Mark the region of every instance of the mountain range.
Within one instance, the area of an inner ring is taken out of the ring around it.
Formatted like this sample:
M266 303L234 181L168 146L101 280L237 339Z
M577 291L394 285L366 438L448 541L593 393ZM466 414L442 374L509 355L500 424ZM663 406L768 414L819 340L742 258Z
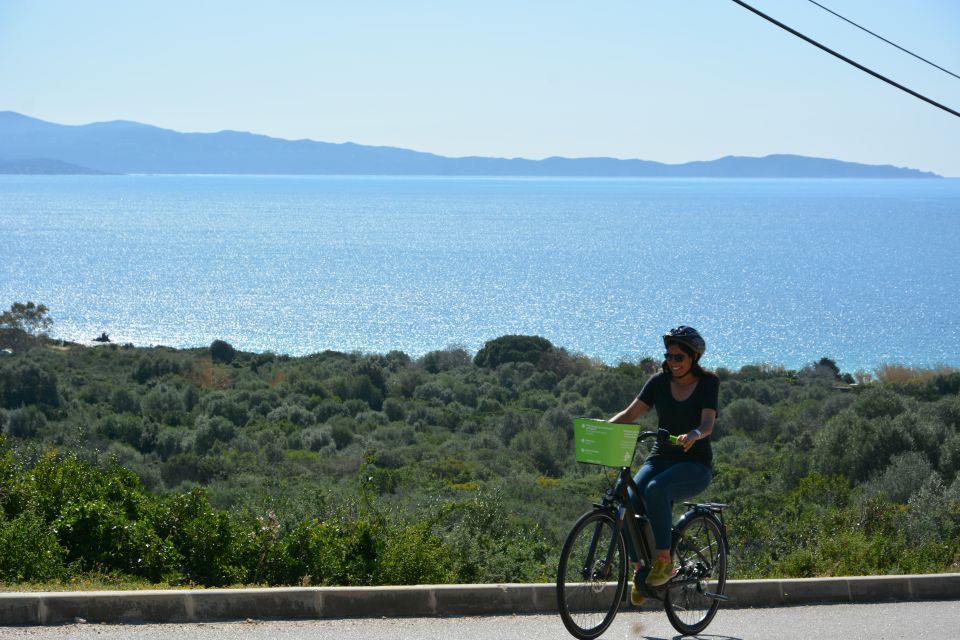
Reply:
M131 121L115 121L76 125L50 123L8 110L0 113L0 173L13 174L218 174L522 176L769 178L937 178L934 173L888 165L870 165L830 159L783 154L754 157L727 156L716 160L669 164L637 159L551 157L540 160L486 157L449 157L399 148L301 140L286 140L247 132L185 133Z

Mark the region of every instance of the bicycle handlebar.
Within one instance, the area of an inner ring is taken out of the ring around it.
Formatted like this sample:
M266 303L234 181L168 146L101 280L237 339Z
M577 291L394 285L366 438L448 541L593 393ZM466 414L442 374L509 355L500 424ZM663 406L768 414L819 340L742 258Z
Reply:
M654 438L658 439L662 437L668 439L670 443L676 445L678 442L678 436L672 435L665 429L659 429L656 431L644 431L638 434L637 441L639 442L647 439Z

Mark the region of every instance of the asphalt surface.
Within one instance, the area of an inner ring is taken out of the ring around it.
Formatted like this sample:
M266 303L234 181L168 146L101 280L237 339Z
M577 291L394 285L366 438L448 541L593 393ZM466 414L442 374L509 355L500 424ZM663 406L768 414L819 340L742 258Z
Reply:
M299 639L360 640L550 640L570 638L557 615L514 615L510 616L467 616L461 617L336 619L289 621L255 621L219 623L118 625L112 624L76 624L42 627L0 627L0 639L14 638L64 640L116 640L132 638L163 640L290 640ZM955 640L960 637L960 601L925 601L875 604L843 604L770 608L721 609L712 623L699 638L714 640L749 640L762 639L785 640ZM660 608L622 611L602 638L621 640L665 640L679 638Z

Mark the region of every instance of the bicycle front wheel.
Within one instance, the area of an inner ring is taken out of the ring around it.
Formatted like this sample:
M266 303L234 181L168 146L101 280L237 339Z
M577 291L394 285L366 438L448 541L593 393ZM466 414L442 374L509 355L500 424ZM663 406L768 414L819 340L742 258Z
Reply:
M686 521L680 530L674 551L678 567L677 576L669 583L664 599L665 611L673 627L682 634L694 635L703 631L713 618L719 606L726 580L727 564L726 544L722 530L716 519L706 514L699 514Z
M622 536L617 532L615 519L609 511L595 510L585 514L575 523L564 544L560 556L557 580L557 597L560 616L567 630L578 639L587 640L598 637L609 627L616 615L626 587L628 561Z

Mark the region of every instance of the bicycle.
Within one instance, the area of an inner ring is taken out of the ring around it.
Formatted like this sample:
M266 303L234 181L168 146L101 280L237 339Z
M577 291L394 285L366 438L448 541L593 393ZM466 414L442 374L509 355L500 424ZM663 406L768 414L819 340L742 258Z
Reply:
M723 515L724 504L684 502L688 509L673 525L671 551L677 567L677 574L661 587L650 587L644 583L655 549L652 532L643 505L637 513L626 491L639 495L630 468L637 443L652 438L668 438L676 445L676 438L664 430L639 432L637 425L615 425L597 420L579 419L574 422L578 461L618 468L617 482L606 493L602 500L577 520L567 537L560 555L557 579L557 597L560 616L568 631L579 640L588 640L599 637L613 621L624 598L630 572L625 540L630 541L640 567L636 579L638 588L646 597L661 600L670 623L680 634L693 635L702 632L713 619L721 602L729 600L723 593L727 576L728 543ZM576 426L588 429L588 437L581 437Z

